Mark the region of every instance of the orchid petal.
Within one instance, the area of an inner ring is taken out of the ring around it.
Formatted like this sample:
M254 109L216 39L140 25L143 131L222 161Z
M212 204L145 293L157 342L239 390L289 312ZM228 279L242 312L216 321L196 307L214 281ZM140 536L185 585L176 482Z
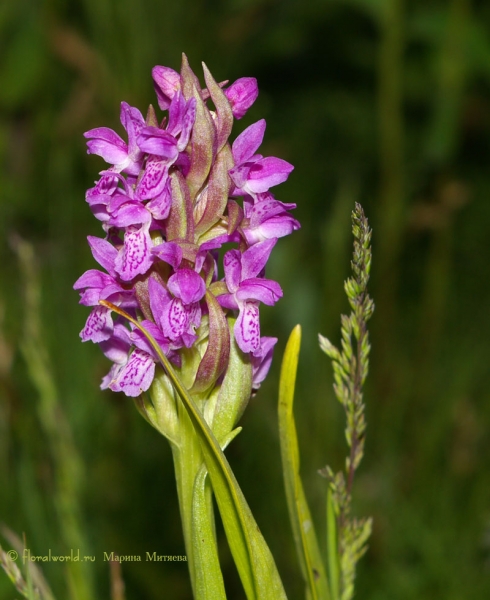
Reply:
M228 289L232 294L238 289L242 276L242 256L238 250L231 250L225 253L223 260L225 279Z
M152 157L147 161L145 171L137 189L137 194L142 200L154 198L163 193L167 184L168 178L168 167L165 162L155 157Z
M260 225L253 228L252 227L242 229L247 240L248 244L252 245L268 239L284 237L290 234L294 231L300 229L300 223L290 215L285 213L267 219Z
M225 94L229 101L232 108L233 116L237 119L241 119L256 100L258 96L258 87L256 78L250 77L244 77L237 80L224 91Z
M142 151L159 157L167 162L174 162L178 155L177 143L174 137L166 131L155 127L148 126L143 128L138 136L137 141L138 145Z
M250 169L246 189L254 193L266 192L269 188L284 182L294 168L290 163L281 159L273 157L267 157L256 162Z
M249 279L242 282L239 289L236 293L236 298L239 303L248 300L254 300L262 302L267 305L272 306L282 297L283 293L279 284L274 281L266 279L254 278L256 279Z
M152 75L160 109L165 110L169 108L172 99L177 91L179 91L181 86L180 75L174 70L168 67L160 66L155 66L152 70Z
M180 264L182 260L183 253L181 247L177 243L171 242L165 242L161 244L152 248L152 253L165 262L171 265L176 270Z
M265 379L269 371L272 362L274 347L278 340L276 337L264 337L261 338L260 348L253 354L251 359L253 370L253 378L252 385L253 389L259 389L261 384Z
M257 300L272 307L276 302L282 298L282 291L281 287L277 282L270 279L260 279L247 279L240 284L240 288L235 295L238 303L248 300Z
M114 277L116 276L114 265L117 255L117 250L106 240L92 236L88 236L87 239L91 249L93 256L98 263L108 271L108 273Z
M110 284L114 281L113 278L108 275L107 274L95 269L92 269L87 271L77 280L73 286L73 289L78 290L78 289L89 288L101 289Z
M120 276L125 281L129 281L138 275L144 274L152 266L152 256L151 251L152 243L148 232L149 224L138 229L134 227L128 227L124 236L124 245L119 251L115 260L115 269Z
M135 202L126 202L111 216L109 225L120 228L124 228L133 225L142 224L151 222L151 215L147 209L141 203Z
M118 373L115 379L108 386L111 390L124 392L126 396L132 397L136 397L149 388L154 378L155 367L155 363L152 357L148 354L140 349L136 348L132 353L128 361Z
M102 306L96 306L91 312L84 327L80 333L80 336L83 342L90 340L96 343L98 343L109 339L113 332L113 322L110 310Z
M235 162L238 165L251 158L262 143L266 127L266 121L262 119L247 128L237 137L232 146L232 151Z
M148 290L150 306L155 321L162 329L162 319L167 305L171 302L172 298L169 292L151 276L148 281Z
M171 200L172 202L170 179L166 178L166 183L161 193L155 197L146 204L146 209L151 212L154 218L158 220L162 220L166 219L169 215L171 207Z
M206 291L206 286L202 278L193 270L188 268L180 269L168 279L168 289L173 295L181 299L184 304L186 305L198 302L202 299Z
M242 306L237 320L234 327L235 338L241 350L246 353L256 351L260 345L260 334L259 311L258 304L254 302L245 302Z
M128 360L128 354L131 346L130 333L126 327L120 323L115 323L114 328L113 335L107 340L100 343L101 349L106 357L110 359L111 361L120 365L126 364Z
M90 130L83 135L88 139L87 146L87 153L99 155L109 164L118 165L127 160L128 154L128 150L127 145L118 134L111 129L106 127L101 127Z
M173 341L178 339L187 329L189 321L189 312L179 298L174 298L165 308L161 320L162 330L165 336Z
M269 258L271 252L277 241L275 238L255 244L243 253L241 262L242 264L242 280L249 279L258 276L263 270Z
M159 345L164 354L168 354L170 346L169 342L162 333L158 326L154 323L145 319L141 324L152 336ZM131 335L131 339L135 346L151 355L155 361L159 360L153 348L144 334L138 329L134 329Z

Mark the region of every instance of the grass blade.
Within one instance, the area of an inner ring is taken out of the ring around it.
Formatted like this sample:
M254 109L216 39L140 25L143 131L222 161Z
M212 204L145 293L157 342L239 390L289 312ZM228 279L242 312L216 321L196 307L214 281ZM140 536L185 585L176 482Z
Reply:
M326 574L319 548L315 531L299 473L300 462L297 437L293 411L294 393L297 368L301 337L301 329L298 324L293 330L286 346L282 364L279 389L279 402L278 409L281 452L287 501L292 529L302 574L306 584L307 598L314 600L330 600L330 593Z

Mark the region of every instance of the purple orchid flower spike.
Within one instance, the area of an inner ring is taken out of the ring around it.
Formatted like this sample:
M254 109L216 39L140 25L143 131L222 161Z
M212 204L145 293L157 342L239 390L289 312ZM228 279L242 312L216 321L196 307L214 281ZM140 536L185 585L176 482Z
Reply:
M269 188L284 182L294 168L291 164L281 159L273 157L264 158L260 155L255 153L262 142L266 126L263 119L244 130L237 138L233 144L232 151L236 166L228 172L236 188L231 195L236 196L248 194L256 199L258 193L268 192Z
M237 250L229 250L224 257L225 279L229 293L218 296L218 301L224 308L239 309L239 315L234 328L235 337L240 348L244 352L256 353L260 347L259 301L269 305L275 304L282 296L282 290L278 283L259 276L262 271L277 240L273 239L256 244L242 254Z
M128 143L125 143L119 135L111 129L106 127L94 128L83 135L88 139L87 146L89 154L96 154L100 156L109 164L113 165L114 171L127 173L128 175L137 176L141 170L143 159L143 154L136 142L137 137L140 131L145 125L144 119L139 110L130 106L126 102L121 102L121 122L125 128L128 134Z
M230 103L233 115L237 119L241 119L256 100L258 96L258 87L256 78L250 77L244 77L237 80L227 88L224 92Z
M110 128L100 127L86 132L88 153L100 155L109 165L86 195L86 200L105 233L105 238L88 237L92 253L103 270L91 269L79 278L73 287L80 292L80 302L92 309L80 337L97 343L113 364L101 386L133 397L151 388L158 356L139 329L123 326L100 301L107 301L123 309L142 323L172 362L181 365L184 348L191 348L199 338L201 360L192 365L195 372L189 374L193 393L203 393L222 380L230 366L230 311L238 311L233 333L240 349L249 356L253 369L253 389L258 389L270 366L275 338L260 337L259 303L272 305L283 295L279 284L264 277L265 265L277 240L300 227L289 211L296 205L278 202L268 190L286 180L293 167L287 161L258 154L267 126L263 119L246 128L232 143L229 139L234 119L241 119L259 96L256 78L248 77L218 83L204 64L204 90L184 55L180 74L165 66L155 66L152 73L159 108L168 113L161 120L150 106L146 122L141 112L123 101L119 118L127 134L127 142ZM234 247L224 254L224 280L218 281L220 249L224 243Z

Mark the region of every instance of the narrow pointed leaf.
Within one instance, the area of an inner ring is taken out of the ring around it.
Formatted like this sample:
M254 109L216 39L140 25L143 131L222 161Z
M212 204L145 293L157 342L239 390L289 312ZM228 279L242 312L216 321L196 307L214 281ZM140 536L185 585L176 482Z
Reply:
M288 508L296 548L303 577L306 585L307 597L313 600L330 600L330 593L326 575L308 505L299 473L300 463L296 429L293 412L294 392L301 337L301 329L298 324L293 330L286 346L282 364L279 391L279 404L278 408L280 441L283 470Z
M186 56L183 54L181 70L182 90L186 101L193 97L196 99L196 117L190 142L191 150L191 162L189 171L186 177L189 188L192 201L194 202L197 195L209 174L216 152L216 128L210 113L203 101L200 91L200 86L197 78L190 67Z
M178 239L187 241L193 244L194 238L194 224L192 212L192 204L187 185L185 179L179 171L174 171L171 175L172 203L167 223L167 241Z
M242 352L235 340L232 337L228 367L222 384L219 393L212 425L212 429L216 437L219 439L234 427L240 418L244 411L250 398L252 387L252 366L249 355ZM229 324L230 332L232 332L236 321L235 317L229 317Z
M227 172L233 167L233 160L229 146L225 146L218 154L215 161L210 174L207 191L206 206L202 215L195 228L196 236L205 232L218 222L223 214L227 205L231 180Z
M233 115L230 103L223 91L211 74L206 65L202 63L205 80L211 98L216 108L217 120L217 151L218 153L227 141L232 129L233 123Z
M209 312L209 339L208 346L199 366L191 393L198 393L203 392L213 385L221 374L222 374L228 363L230 351L230 336L228 327L228 323L221 307L212 293L207 291L205 296Z
M193 546L195 550L194 556L196 600L226 600L226 596L217 548L215 536L212 500L212 489L206 482L208 473L204 464L196 477L193 493L192 518L193 530ZM229 434L222 446L223 451L242 429L238 428Z

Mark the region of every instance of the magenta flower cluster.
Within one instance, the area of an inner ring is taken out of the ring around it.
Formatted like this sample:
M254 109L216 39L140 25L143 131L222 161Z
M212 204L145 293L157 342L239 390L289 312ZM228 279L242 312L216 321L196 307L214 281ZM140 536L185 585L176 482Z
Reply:
M228 140L234 120L242 118L259 94L255 78L240 78L228 87L227 82L218 84L203 64L207 89L203 89L184 56L180 74L167 67L156 66L152 73L159 106L167 114L160 120L151 105L145 119L138 109L122 102L120 118L127 135L127 142L110 128L100 127L86 132L88 153L100 155L109 165L86 195L86 200L105 233L104 237L87 237L93 256L106 272L92 269L83 274L73 287L81 293L80 303L93 308L81 333L82 340L98 343L104 353L114 364L100 386L134 397L147 390L153 381L157 357L144 335L99 303L100 299L109 301L140 320L175 365L181 366L181 354L207 337L208 342L196 375L195 388L203 392L222 377L227 367L231 342L227 316L237 316L232 333L242 352L249 356L253 366L254 388L258 387L269 369L276 338L260 337L259 304L273 305L283 295L279 284L264 277L266 264L277 239L299 228L299 223L288 212L296 206L277 201L269 190L286 180L294 166L279 158L263 156L257 153L264 136L266 124L263 119L247 127L231 145ZM223 243L233 248L220 253ZM223 267L219 263L219 255L223 255Z

